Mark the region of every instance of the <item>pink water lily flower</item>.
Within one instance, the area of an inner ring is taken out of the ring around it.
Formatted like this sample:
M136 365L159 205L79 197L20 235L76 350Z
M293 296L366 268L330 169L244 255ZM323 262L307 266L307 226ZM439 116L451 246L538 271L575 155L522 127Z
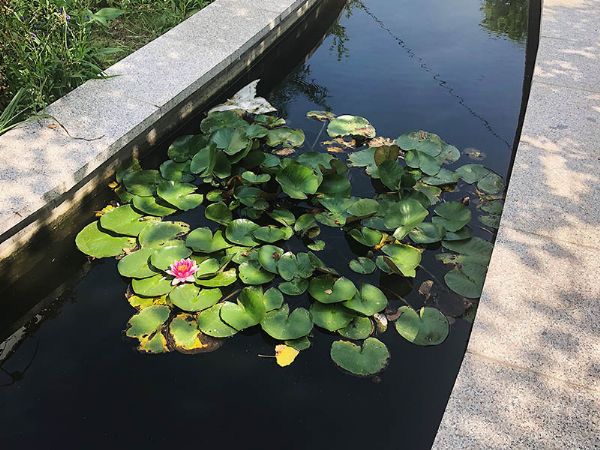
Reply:
M198 269L196 262L189 258L176 261L172 264L170 266L166 273L174 277L171 284L176 285L180 283L190 282L194 282L195 280L194 274Z

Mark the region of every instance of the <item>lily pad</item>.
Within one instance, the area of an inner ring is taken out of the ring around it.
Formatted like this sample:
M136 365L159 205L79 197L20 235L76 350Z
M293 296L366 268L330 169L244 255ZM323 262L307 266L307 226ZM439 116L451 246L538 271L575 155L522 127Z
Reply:
M351 323L355 316L354 314L339 304L325 304L318 302L313 302L310 307L310 311L314 324L329 331L334 332L347 326Z
M395 142L405 151L415 150L434 157L440 154L445 143L443 141L437 134L420 130L404 134L397 138Z
M270 245L264 245L259 249L258 254L258 260L261 266L266 270L272 273L278 274L277 267L277 263L283 254L284 250L276 246Z
M362 117L349 115L343 115L337 117L330 122L327 129L329 136L333 138L338 137L353 136L367 138L374 138L376 135L376 129L370 124L368 120Z
M212 288L215 287L223 287L231 285L237 281L237 275L236 270L237 269L233 268L222 272L218 272L214 277L206 279L196 279L195 283L200 286Z
M129 205L124 205L111 210L100 217L100 224L103 229L122 235L137 237L139 234L150 222L158 220L158 219L143 216L137 212Z
M384 217L384 223L386 227L395 228L394 237L399 240L403 238L418 225L420 225L428 215L428 211L417 200L411 199L406 199L391 203L385 208Z
M417 345L426 346L441 344L446 338L449 332L449 325L447 319L439 310L429 307L423 307L418 312L407 306L400 307L401 316L395 322L396 331L408 341Z
M267 290L264 293L265 306L265 310L268 312L282 307L284 300L283 294L275 287L272 287Z
M166 245L173 245L172 241L181 235L189 232L189 225L182 222L156 222L144 228L138 238L139 242L142 247L160 248Z
M335 341L332 345L330 355L333 361L341 368L357 376L367 376L374 375L380 372L387 366L390 356L388 349L382 342L375 338L369 338L364 341L362 347L353 343L346 341Z
M294 161L292 161L276 175L276 180L287 195L295 199L306 199L308 194L315 194L319 187L321 181L311 168L298 163Z
M159 274L154 276L142 279L132 279L132 288L135 293L141 296L148 297L155 297L164 295L169 293L174 288L171 284L171 280L161 274Z
M290 252L286 252L281 255L277 262L277 271L282 278L286 281L290 281L295 278L298 274L298 264L296 256Z
M382 291L378 288L370 284L365 283L361 287L359 292L357 292L353 298L343 303L343 306L366 316L371 316L385 309L388 304L388 300Z
M343 337L354 340L362 340L367 338L373 333L374 329L373 323L370 318L366 317L361 317L359 316L354 318L350 324L344 328L337 331Z
M363 227L359 229L358 228L352 229L348 234L358 242L368 247L373 247L380 243L382 239L383 235L380 231L371 229L367 227Z
M419 244L429 244L441 241L444 237L446 232L443 226L439 224L431 223L422 223L410 232L409 236L412 241Z
M422 255L420 250L409 245L401 244L389 244L382 247L382 251L386 254L393 263L399 274L408 277L416 277L416 269L420 263Z
M158 196L168 203L176 207L181 210L186 211L196 208L201 204L204 198L203 195L195 193L197 188L192 184L166 180L159 183L157 190Z
M365 257L358 257L358 258L350 261L349 264L350 269L357 273L362 274L370 274L374 272L376 268L376 264L370 259Z
M472 184L477 182L484 177L490 173L489 169L480 164L466 164L456 169L456 174L467 183Z
M140 170L127 173L123 178L123 182L128 192L134 195L141 196L151 196L156 192L156 188L161 178L160 174L158 170Z
M474 263L466 263L452 270L445 275L444 280L450 289L463 297L475 299L480 297L483 287L487 270L487 266Z
M268 182L271 178L272 177L268 174L260 174L258 175L250 171L244 171L241 175L242 179L247 182L251 184L260 184Z
M132 201L135 208L140 211L151 216L162 217L173 214L177 212L177 208L169 204L160 198L152 196L144 197L137 196L133 196Z
M160 270L165 270L176 261L187 258L192 254L192 251L186 247L183 241L176 241L178 245L168 245L155 250L151 256L150 261L152 266Z
M169 341L172 347L181 353L188 354L193 354L217 350L222 344L222 342L204 335L199 331L196 318L190 314L182 313L173 318L169 325L168 331L169 335Z
M222 297L222 293L220 289L201 289L192 284L184 284L178 286L169 293L169 300L176 306L184 311L195 312L207 309L216 304Z
M504 188L504 183L501 177L495 173L490 171L490 173L478 181L477 186L478 189L488 194L497 194L501 192Z
M253 236L253 232L260 227L249 219L235 219L227 225L225 232L226 239L230 242L247 247L251 247L257 245L258 243Z
M230 337L236 334L238 331L221 320L221 310L224 304L225 303L218 303L213 306L201 312L198 318L198 327L200 331L209 336L220 338Z
M259 324L264 317L266 312L264 296L262 288L252 287L245 287L239 294L237 303L228 302L224 302L220 312L223 321L237 330L240 331L255 325Z
M170 314L170 307L163 305L155 305L142 309L129 320L126 334L128 337L139 338L137 339L148 337L157 332L167 320Z
M166 180L188 183L194 181L195 177L191 172L190 167L190 161L182 162L176 162L172 160L168 160L161 164L159 169L162 177Z
M286 127L282 127L269 130L266 142L268 146L272 147L276 147L281 145L285 147L300 147L304 143L305 137L304 131L299 129L295 130Z
M305 279L295 279L289 282L284 282L279 284L278 289L282 292L287 295L294 296L302 295L308 289L309 285L309 281Z
M219 202L208 205L205 210L205 217L208 219L221 224L226 225L230 223L232 219L232 214L226 204L222 202Z
M253 237L263 242L272 243L285 239L286 235L284 229L274 226L271 225L260 227L254 230L253 233Z
M118 270L121 276L131 278L138 278L140 279L158 275L158 272L150 267L149 262L150 258L155 251L153 248L143 248L126 256L118 262Z
M127 236L118 236L102 229L98 221L88 225L81 230L76 237L76 245L79 250L89 256L96 258L102 258L116 256L123 254L125 249L129 249L135 247L135 239Z
M402 179L405 174L404 168L396 161L384 161L378 168L378 173L382 183L392 191L397 191L399 190Z
M274 274L263 270L259 264L259 263L252 261L247 261L240 264L239 269L239 277L242 282L248 285L259 285L267 283L273 280Z
M178 138L168 147L168 155L174 162L184 162L192 158L206 143L204 136L200 135L186 135Z
M462 262L475 263L486 265L489 263L493 249L493 244L478 237L473 237L467 240L455 241L446 241L442 242L443 247L467 257L462 259Z
M214 235L209 228L197 228L188 234L186 241L186 245L191 248L196 252L209 253L213 253L228 248L233 246L224 240L221 230L217 230Z
M379 204L376 200L363 198L358 200L351 205L347 210L348 214L357 217L366 217L376 213L379 207Z
M296 220L294 214L290 211L280 209L276 209L269 213L269 215L272 219L285 226L293 226Z
M451 232L455 232L461 229L471 221L471 212L467 206L459 202L446 202L437 206L434 210L439 217L433 217L432 221L433 223L444 227L444 229Z
M318 301L326 304L342 302L349 300L358 292L353 282L346 278L336 278L330 275L324 275L319 277L315 277L311 279L309 287L309 294Z
M261 322L262 329L269 335L275 339L280 340L292 340L301 338L308 335L311 332L313 325L309 312L303 308L297 308L290 313L288 304L286 303L280 308L266 313Z

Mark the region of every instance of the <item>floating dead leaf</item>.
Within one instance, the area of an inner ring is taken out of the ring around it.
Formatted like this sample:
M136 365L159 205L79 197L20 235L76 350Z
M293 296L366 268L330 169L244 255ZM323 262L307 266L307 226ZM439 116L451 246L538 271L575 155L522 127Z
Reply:
M296 152L295 151L293 148L284 148L277 150L273 151L273 153L279 156L288 156Z
M461 201L462 204L468 206L470 203L470 198L469 196L465 196Z
M277 364L281 367L286 367L293 363L293 362L300 352L296 349L292 347L283 344L275 345L275 355Z
M114 190L115 189L119 187L119 183L115 181L110 182L107 186L109 187L109 188Z
M382 334L387 330L388 323L388 319L387 318L384 314L380 313L377 313L373 315L373 319L374 319L376 325L377 333Z
M433 282L432 280L428 280L423 282L419 288L418 292L426 298L424 299L429 299L431 295L431 290L433 286Z
M464 154L466 154L470 159L477 160L482 160L486 158L486 154L483 152L474 148L468 148L464 150Z
M368 142L368 146L372 148L384 146L390 146L394 145L394 141L392 139L383 137L374 137L376 138L372 139Z
M333 146L328 146L327 149L328 152L333 153L343 153L344 151L342 148Z
M401 308L396 309L398 310L390 310L386 309L385 314L385 315L389 322L390 321L394 321L398 319L402 313Z
M109 212L115 209L115 206L109 204L102 209L98 211L95 211L95 215L96 217L100 217Z
M353 149L355 148L357 144L355 140L351 139L347 141L341 137L339 137L332 140L323 141L322 144L326 146L333 146L338 145L344 148L349 149Z

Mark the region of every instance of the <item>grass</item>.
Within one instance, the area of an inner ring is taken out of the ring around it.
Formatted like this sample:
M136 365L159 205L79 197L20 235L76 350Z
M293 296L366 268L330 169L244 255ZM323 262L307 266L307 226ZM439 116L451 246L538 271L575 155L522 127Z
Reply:
M104 69L162 34L211 2L213 0L0 0L0 134L11 128L15 123L41 111L49 104L89 79L101 77Z

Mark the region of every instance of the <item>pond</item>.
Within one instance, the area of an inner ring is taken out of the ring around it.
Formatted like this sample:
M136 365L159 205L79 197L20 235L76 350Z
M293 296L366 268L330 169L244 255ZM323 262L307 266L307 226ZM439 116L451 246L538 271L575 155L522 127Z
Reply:
M4 295L14 301L27 294L26 304L51 303L27 329L23 340L9 357L0 362L0 440L6 448L25 447L103 448L107 446L149 448L184 445L223 448L269 449L346 448L430 448L467 346L476 301L468 310L450 293L440 293L435 304L449 317L451 332L441 345L421 347L402 339L392 328L382 338L392 355L387 369L374 377L357 378L343 372L330 360L329 349L336 335L315 329L310 349L302 352L291 366L279 369L273 360L259 355L273 355L273 341L255 327L241 332L216 351L193 356L174 352L162 355L142 355L122 332L134 311L123 297L129 282L119 275L114 258L87 262L68 241L62 280L52 298L37 297L28 287L44 284L45 278L26 280ZM260 77L259 94L267 98L292 127L304 130L306 143L299 153L315 148L325 152L323 124L305 117L309 110L324 110L367 117L379 135L394 138L412 130L428 130L461 150L461 158L449 167L480 162L506 179L519 126L525 71L528 1L460 0L451 3L438 0L333 0L324 2L292 35L285 39L217 100L222 101L251 81ZM386 290L392 307L402 306L399 296L418 309L426 302L418 289L424 281L442 279L448 268L435 258L440 244L427 249L415 279L375 272L358 278ZM333 228L323 226L320 238L328 244L317 256L348 278L357 279L346 262L367 252ZM359 167L350 171L353 193L370 198L375 188ZM473 187L466 184L443 198L457 202L470 195L472 216L480 216ZM169 220L184 220L194 228L207 225L203 215L191 212L174 214ZM474 219L471 225L474 236L493 241L493 230ZM166 144L141 164L154 169L166 156ZM202 116L182 126L180 134L197 133ZM294 306L308 306L308 295L292 299ZM4 316L2 335L13 326Z

